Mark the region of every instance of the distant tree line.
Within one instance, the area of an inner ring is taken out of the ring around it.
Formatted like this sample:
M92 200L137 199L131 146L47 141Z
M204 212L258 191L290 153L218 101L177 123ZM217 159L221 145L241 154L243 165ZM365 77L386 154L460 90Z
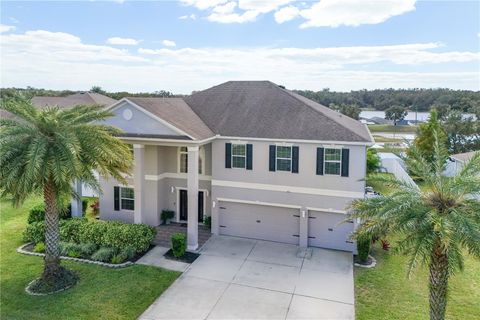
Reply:
M359 108L366 108L383 111L393 106L399 106L414 111L429 111L433 106L440 110L439 106L448 106L449 108L463 112L468 112L480 114L480 92L464 90L441 89L389 89L361 90L346 92L336 92L325 89L319 91L299 90L295 90L297 93L326 106L339 106L346 105L355 106Z

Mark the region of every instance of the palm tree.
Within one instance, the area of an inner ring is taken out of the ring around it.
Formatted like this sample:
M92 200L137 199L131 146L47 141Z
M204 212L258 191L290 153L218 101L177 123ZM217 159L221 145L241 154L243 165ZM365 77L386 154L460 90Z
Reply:
M374 175L368 179L390 186L393 190L388 195L354 201L352 205L353 218L360 218L363 222L352 237L358 239L367 236L387 235L396 240L394 251L408 256L408 276L419 263L429 266L429 300L431 320L443 320L445 315L449 277L459 270L463 270L463 255L468 253L480 259L480 202L478 197L480 193L480 151L473 157L456 177L445 177L443 173L447 157L446 152L435 133L433 156L433 161L429 161L414 145L406 162L412 173L422 180L421 188L393 178L379 175Z
M57 107L37 108L25 97L20 95L2 101L1 108L14 115L0 120L0 189L2 197L11 197L15 205L21 205L31 194L43 194L45 205L45 241L46 245L43 274L39 280L44 288L56 289L69 278L74 279L73 273L60 266L59 253L59 219L60 199L71 196L77 196L72 187L74 181L79 180L96 190L100 190L99 185L94 175L94 170L105 176L112 176L121 182L125 182L123 174L129 172L132 164L132 157L129 147L114 136L120 133L118 129L100 123L113 114L95 106L78 106L68 109L61 109Z

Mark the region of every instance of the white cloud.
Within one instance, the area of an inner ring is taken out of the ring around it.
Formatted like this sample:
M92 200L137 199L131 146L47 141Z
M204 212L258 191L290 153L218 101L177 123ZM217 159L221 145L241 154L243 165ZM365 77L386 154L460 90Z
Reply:
M299 26L302 28L315 27L337 27L342 25L349 26L358 26L362 24L377 24L385 21L394 16L400 15L407 12L415 10L415 6L416 0L325 0L321 0L313 5L309 8L300 11L300 15L307 20Z
M137 45L141 42L138 40L130 38L112 37L110 38L108 38L106 42L107 44L116 45Z
M0 72L2 76L2 86L29 86L62 89L88 89L95 83L101 83L106 90L152 91L160 88L178 93L187 93L229 80L252 79L268 79L291 88L318 90L328 86L333 90L346 90L366 88L405 87L444 87L479 90L478 71L465 72L465 67L455 70L458 63L480 61L479 53L450 51L439 43L426 43L378 46L366 46L330 48L165 48L139 49L135 52L108 46L83 43L80 38L70 34L37 30L19 34L4 34L0 35L2 46ZM456 63L443 68L443 63Z
M183 20L191 19L192 20L196 20L196 16L195 14L192 14L188 15L184 15L179 17L178 19Z
M176 43L174 41L170 40L163 40L162 43L164 46L171 47L175 47L176 45Z
M225 14L232 13L237 5L237 3L232 1L222 5L221 5L214 7L213 12L220 14Z
M260 14L256 11L245 11L245 12L241 14L235 13L218 13L214 12L206 18L210 21L221 23L242 23L255 21L256 17Z
M291 6L287 6L275 12L274 17L275 17L275 21L280 24L294 19L295 18L299 16L300 11L297 7Z
M18 24L20 21L14 17L9 17L9 20L13 23Z
M193 6L200 10L204 10L215 7L222 4L223 4L229 1L227 0L180 0L183 4L189 6Z
M15 28L17 27L8 25L0 24L0 33L8 32L11 31L15 30Z

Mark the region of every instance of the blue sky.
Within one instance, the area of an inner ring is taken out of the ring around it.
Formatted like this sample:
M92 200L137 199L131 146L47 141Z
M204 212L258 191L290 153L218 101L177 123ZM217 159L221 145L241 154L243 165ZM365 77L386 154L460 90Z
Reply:
M303 1L277 0L184 0L155 2L121 1L1 2L1 86L35 87L85 90L97 84L109 90L148 91L165 89L178 93L187 93L226 81L246 79L253 80L268 79L293 89L319 90L326 87L342 91L391 87L444 87L476 90L480 89L480 5L478 1L353 0L325 0Z

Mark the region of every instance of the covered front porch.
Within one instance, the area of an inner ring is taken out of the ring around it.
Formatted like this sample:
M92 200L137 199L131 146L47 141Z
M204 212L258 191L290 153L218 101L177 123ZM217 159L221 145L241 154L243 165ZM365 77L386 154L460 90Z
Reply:
M156 245L164 247L171 247L171 236L176 233L180 233L187 234L187 223L171 223L164 225L160 225L156 227L157 233L156 237L153 242ZM198 227L198 245L200 249L211 236L211 231L210 227L200 224Z

